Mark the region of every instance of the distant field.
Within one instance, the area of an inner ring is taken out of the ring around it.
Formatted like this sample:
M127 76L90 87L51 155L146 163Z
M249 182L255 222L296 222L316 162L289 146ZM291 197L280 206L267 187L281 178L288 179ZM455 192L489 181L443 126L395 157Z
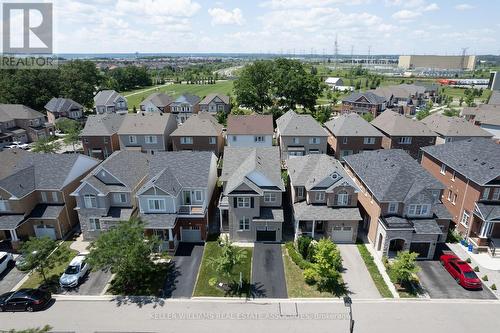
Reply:
M454 98L459 99L460 97L464 97L465 99L465 88L449 87L442 86L440 91L444 94L451 96ZM488 99L491 92L487 89L483 89L482 92L482 96L478 98L481 100L485 100Z
M139 109L139 105L146 97L155 92L162 92L170 95L174 97L178 97L184 93L188 93L196 95L202 98L211 93L220 93L228 95L232 92L233 86L233 81L227 80L229 81L219 81L215 84L198 85L196 84L175 84L164 86L160 86L156 89L150 90L146 90L152 88L147 88L135 91L123 92L122 95L126 96L132 93L138 93L131 96L127 97L128 105L131 110L134 106Z

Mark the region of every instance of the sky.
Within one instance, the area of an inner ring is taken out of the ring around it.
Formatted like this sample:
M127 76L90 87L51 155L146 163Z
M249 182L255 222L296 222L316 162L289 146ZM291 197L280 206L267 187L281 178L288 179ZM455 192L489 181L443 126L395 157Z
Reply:
M340 54L367 54L369 49L372 54L461 54L463 48L468 48L467 54L500 54L500 0L494 0L328 0L233 0L219 1L197 0L54 0L54 53L203 53L300 53L333 54L336 37Z

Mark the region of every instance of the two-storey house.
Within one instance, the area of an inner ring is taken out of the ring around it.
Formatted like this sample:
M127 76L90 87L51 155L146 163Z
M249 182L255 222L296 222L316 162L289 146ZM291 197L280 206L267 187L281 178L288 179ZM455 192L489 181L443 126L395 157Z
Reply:
M146 231L158 236L162 242L162 250L175 251L179 242L201 242L207 239L209 219L215 206L213 195L217 180L217 159L212 152L160 152L151 157L147 170L146 183L138 190L137 195L139 217L145 224Z
M304 156L310 154L327 154L327 143L328 135L324 128L310 115L299 115L291 109L275 121L277 126L276 133L277 139L280 147L282 160L297 156Z
M273 135L274 133L273 120L271 115L262 115L255 114L251 115L229 115L227 119L226 144L230 147L269 147L273 146Z
M114 152L120 150L120 144L118 136L118 130L125 118L125 114L119 114L112 113L106 114L90 115L87 119L84 127L80 134L81 139L84 152L84 154L101 160L105 159Z
M293 207L295 234L295 239L302 234L313 238L328 238L337 243L355 243L357 236L358 224L362 219L357 204L358 188L337 159L324 154L297 157L287 161Z
M93 240L102 232L108 230L122 221L127 220L136 214L137 203L136 198L137 190L146 182L151 155L130 151L116 151L84 178L71 195L76 199L76 209L80 222L82 234L85 240Z
M381 148L382 142L383 134L374 127L368 122L356 113L350 113L341 115L325 123L324 126L329 131L328 143L335 157L340 160L347 156L365 151L377 150Z
M437 134L429 129L425 124L415 119L410 119L403 115L387 110L372 121L371 124L384 134L382 141L382 147L385 149L402 149L415 159L420 159L420 148L427 146L435 145Z
M181 124L185 122L191 115L196 114L200 111L200 97L195 95L187 94L183 94L170 104L170 112L175 115L178 123Z
M487 138L491 139L493 135L487 131L479 127L474 125L463 118L455 117L449 117L438 113L434 113L421 120L428 128L437 134L436 144L441 144L455 141L464 140L477 137L482 138Z
M243 148L225 147L224 160L222 174L220 178L223 184L223 192L219 201L221 232L227 234L231 240L245 242L265 241L278 242L282 240L283 225L284 219L282 205L282 197L285 187L281 175L279 147L253 148Z
M451 214L457 230L471 243L478 249L482 251L489 250L490 254L500 254L500 146L489 139L471 139L448 143L444 145L423 148L422 166L444 185L445 189L443 201L446 207Z
M57 98L53 97L45 106L47 113L48 123L55 124L57 119L64 117L78 121L83 118L83 106L69 98Z
M205 113L199 113L190 117L170 135L172 142L172 151L213 151L217 157L223 152L224 146L223 126L217 122L215 118L211 114Z
M408 84L401 84L399 85L395 85L380 87L378 87L371 92L377 95L386 98L387 102L387 108L404 115L411 116L415 115L416 111L416 108L426 104L427 100L426 88L420 85Z
M15 149L0 152L0 240L5 239L10 240L13 248L17 250L21 241L25 241L30 237L48 237L52 239L60 239L67 235L78 223L77 215L74 210L75 200L70 195L78 186L81 179L100 162L87 156L79 154L54 154L32 153Z
M356 113L360 115L363 115L367 113L371 113L375 117L382 113L386 110L387 105L387 101L385 97L379 96L372 92L368 91L366 92L355 92L349 95L342 99L341 112L342 114L347 113Z
M170 135L177 127L177 122L174 115L167 113L157 113L142 112L134 114L127 114L118 131L118 134L121 150L137 150L153 154L159 151L166 151L171 149L171 140Z
M144 99L140 104L140 111L145 112L157 112L166 113L170 112L170 104L175 101L171 96L164 93L159 92L155 92Z
M383 256L394 257L399 251L408 250L419 254L419 259L433 259L437 243L445 243L451 216L441 201L444 186L430 174L415 160L402 150L398 149L386 150L382 149L344 157L347 172L354 178L356 184L360 189L358 196L358 201L363 219L362 228L367 234L369 242L373 245L378 255Z
M94 98L95 108L97 114L112 113L128 113L128 106L126 98L121 95L113 90L103 90L98 92Z
M465 107L460 114L473 124L480 127L488 132L493 135L493 139L498 143L500 143L500 104L482 104L475 107Z
M226 95L217 93L213 93L206 96L200 103L200 112L208 112L214 114L219 112L229 114L231 109L230 97Z

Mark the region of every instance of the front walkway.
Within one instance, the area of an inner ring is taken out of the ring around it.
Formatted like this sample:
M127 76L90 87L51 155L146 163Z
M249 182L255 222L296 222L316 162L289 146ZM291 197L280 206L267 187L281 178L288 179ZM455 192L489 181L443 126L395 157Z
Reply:
M342 276L345 282L352 298L363 299L373 299L382 298L376 287L357 248L356 244L337 244L342 257L344 270Z

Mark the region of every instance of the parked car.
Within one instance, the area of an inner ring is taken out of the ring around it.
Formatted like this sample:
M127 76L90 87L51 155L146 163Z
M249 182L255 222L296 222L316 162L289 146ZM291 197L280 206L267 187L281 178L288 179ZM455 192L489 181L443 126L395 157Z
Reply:
M29 267L26 261L26 257L23 253L16 258L15 264L17 269L21 271L26 271L32 269L32 267ZM33 255L35 255L37 252L38 251L33 251Z
M7 149L12 149L16 148L26 150L30 148L29 144L20 142L19 141L15 141L10 144L11 145L6 146Z
M26 311L31 312L40 310L44 309L51 300L51 293L37 289L21 289L14 292L10 292L0 295L0 312L7 311Z
M83 255L77 255L70 263L61 277L59 281L62 288L73 288L78 286L89 271L90 265L85 261L86 257Z
M482 290L482 283L478 276L475 273L468 263L462 260L452 253L444 253L440 258L441 263L444 267L456 281L460 285L464 288L469 289L473 289Z
M10 267L14 264L14 260L12 254L10 253L4 252L0 252L0 274L1 274Z

